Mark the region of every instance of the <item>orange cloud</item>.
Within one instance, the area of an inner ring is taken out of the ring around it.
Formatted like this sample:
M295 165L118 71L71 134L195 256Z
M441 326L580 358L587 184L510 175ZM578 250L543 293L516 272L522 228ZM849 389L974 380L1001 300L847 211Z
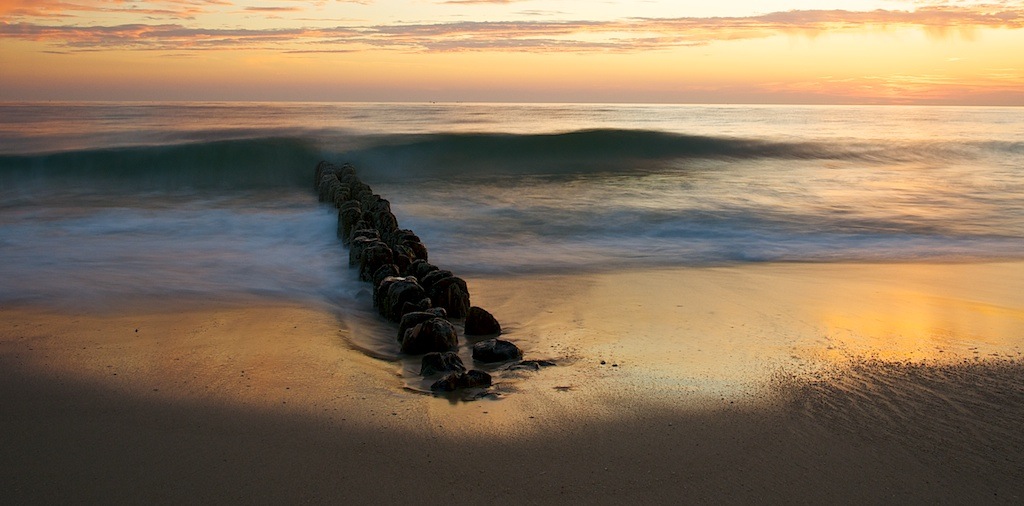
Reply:
M311 28L235 29L190 27L178 24L133 24L108 26L58 25L28 22L6 22L0 26L0 38L42 41L59 48L122 49L213 49L252 48L294 51L301 49L316 51L373 48L436 52L471 51L543 52L552 51L638 51L710 44L718 41L758 39L783 34L804 34L808 36L881 27L907 27L921 29L934 36L956 33L967 34L978 28L1021 29L1024 25L1024 7L1005 5L983 6L931 6L912 11L877 10L873 11L819 10L788 11L748 17L682 18L639 18L609 21L548 21L464 22ZM55 16L67 12L68 4L57 1L32 2L8 0L5 4L7 17L25 16L29 5L40 15ZM164 0L161 4L180 8L150 11L184 17L209 5L227 3L222 0ZM246 9L275 12L292 11L293 7L251 7Z
M190 28L176 24L151 25L147 24L129 24L113 26L42 26L22 23L0 25L0 36L27 40L56 43L64 47L74 49L91 49L186 50L248 48L256 46L282 44L315 37L351 37L355 32L344 29L310 31L301 29L252 30L246 29L216 29Z
M247 11L268 12L299 12L303 10L299 7L271 6L250 6L243 9Z
M146 2L141 7L139 2L128 0L80 0L72 2L60 0L0 0L0 19L23 18L48 18L73 17L85 13L125 13L144 16L156 16L189 19L208 11L208 6L231 6L231 2L227 0L161 0Z
M61 0L0 0L0 17L7 18L15 16L22 17L44 17L63 16L67 11L77 7ZM86 6L78 6L77 10L83 10L89 8Z

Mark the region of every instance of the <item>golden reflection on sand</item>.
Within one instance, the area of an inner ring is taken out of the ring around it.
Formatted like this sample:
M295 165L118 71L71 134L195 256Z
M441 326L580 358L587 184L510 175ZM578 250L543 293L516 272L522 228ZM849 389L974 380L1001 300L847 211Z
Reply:
M543 420L566 420L567 427L661 406L692 409L771 404L772 382L780 372L800 378L868 356L890 363L954 363L976 358L1020 358L1024 343L1024 267L1020 263L940 265L873 265L787 264L471 279L472 300L500 318L507 338L523 348L526 358L554 360L559 365L536 371L494 371L498 399L469 403L402 390L409 364L377 360L352 347L344 317L323 308L252 306L87 315L5 308L0 348L5 366L40 376L78 380L134 398L189 400L270 410L307 413L322 419L423 431L436 435L488 434L512 437L551 429Z
M582 389L634 389L648 396L675 395L712 398L745 394L779 370L800 371L866 356L889 361L952 361L993 356L1020 357L1024 344L1024 266L1018 263L983 264L787 264L597 273L566 277L498 279L479 281L474 285L474 302L490 306L510 329L507 337L521 344L529 355L571 362L577 373L575 379L560 378ZM555 387L532 380L522 388Z
M822 300L814 306L832 344L830 352L841 351L846 354L867 355L890 361L950 361L973 357L1000 356L1018 356L1024 341L1024 304L1021 299L1020 265L927 265L914 264L876 268L870 275L845 283L843 297L836 300Z

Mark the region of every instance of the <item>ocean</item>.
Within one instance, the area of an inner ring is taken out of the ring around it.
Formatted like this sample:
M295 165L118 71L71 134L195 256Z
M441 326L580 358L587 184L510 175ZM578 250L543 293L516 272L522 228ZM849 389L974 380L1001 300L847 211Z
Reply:
M401 227L414 230L429 248L431 261L471 281L475 277L763 263L981 262L1024 259L1024 116L1019 108L973 107L523 104L222 103L2 103L0 115L0 303L36 303L64 308L97 309L173 297L222 300L247 297L345 306L369 303L335 231L336 211L315 199L313 177L316 162L354 163L360 177L390 201Z

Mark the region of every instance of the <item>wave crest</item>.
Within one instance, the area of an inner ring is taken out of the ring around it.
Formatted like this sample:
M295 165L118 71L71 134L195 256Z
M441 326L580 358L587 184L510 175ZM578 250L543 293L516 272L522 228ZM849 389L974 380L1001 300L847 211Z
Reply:
M36 184L51 185L57 180L68 183L101 184L144 190L187 188L215 188L246 189L305 185L311 179L312 169L323 154L313 141L294 138L262 138L168 145L85 150L29 155L0 155L0 180L8 187Z
M476 133L401 134L362 136L341 132L308 132L294 136L234 139L178 144L97 149L26 155L0 155L0 181L7 185L46 183L54 177L98 184L117 184L133 189L214 188L229 189L300 187L307 185L318 160L353 163L365 177L377 180L392 180L530 175L628 174L679 168L681 162L700 159L744 161L771 160L845 160L868 164L963 155L953 148L931 145L882 146L852 143L788 142L720 136L716 137L643 130L597 129L545 134ZM988 150L1019 151L1020 144L983 147Z
M370 146L343 153L344 160L369 169L378 177L415 176L550 174L566 174L586 172L622 172L658 168L674 161L699 158L722 159L830 159L857 158L865 155L852 149L842 149L814 143L789 143L737 138L700 136L641 130L595 129L549 134L455 133L422 135L383 136L373 139Z

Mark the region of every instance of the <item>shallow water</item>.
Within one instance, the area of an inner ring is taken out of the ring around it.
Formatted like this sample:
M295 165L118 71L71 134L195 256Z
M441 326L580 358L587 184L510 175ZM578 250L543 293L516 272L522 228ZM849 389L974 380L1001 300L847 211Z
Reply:
M338 261L344 252L334 236L335 223L311 202L307 193L287 189L283 191L230 194L226 196L205 192L142 194L115 200L99 195L77 195L72 192L56 192L39 201L8 207L0 218L0 250L5 261L0 264L0 275L5 281L0 289L0 300L31 302L73 308L101 309L144 300L199 298L220 299L259 297L334 304L352 295L354 287L347 269Z
M79 218L91 208L95 219L121 225L122 217L108 210L179 206L211 210L208 222L196 211L179 238L187 243L193 230L217 229L227 213L242 222L267 208L286 214L279 201L300 202L300 192L311 186L312 166L321 159L354 162L365 180L390 199L403 226L417 231L445 266L474 274L769 262L982 261L1022 257L1024 234L1024 121L1014 108L617 106L613 105L373 104L100 104L8 104L0 106L0 177L5 227L0 234L5 243L36 244L31 227L38 215L49 224L59 222L55 208L84 207L70 213L65 231L90 237L92 230ZM124 229L115 237L133 242L132 230ZM264 241L283 240L270 226ZM162 228L170 241L174 227Z

